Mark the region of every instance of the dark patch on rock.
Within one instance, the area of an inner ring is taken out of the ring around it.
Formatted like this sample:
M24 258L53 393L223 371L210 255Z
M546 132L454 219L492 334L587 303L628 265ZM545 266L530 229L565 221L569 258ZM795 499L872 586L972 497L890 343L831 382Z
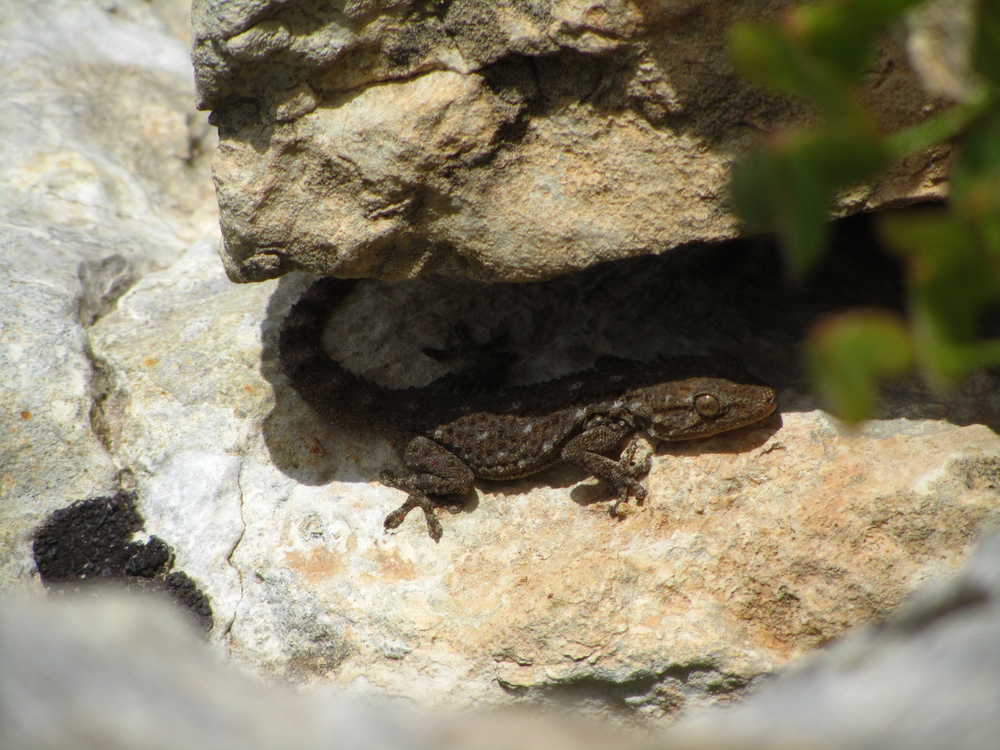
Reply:
M203 631L208 632L214 624L212 609L207 596L200 590L195 582L183 571L176 571L167 574L164 578L166 590L172 598L194 617Z
M214 623L209 599L186 574L180 571L170 572L174 559L173 549L163 540L153 535L147 542L132 541L133 536L144 528L144 520L135 507L136 496L134 492L119 491L115 496L90 498L56 511L36 532L33 545L34 559L43 583L51 592L84 591L94 582L113 584L132 591L165 593L192 616L204 632L208 632Z

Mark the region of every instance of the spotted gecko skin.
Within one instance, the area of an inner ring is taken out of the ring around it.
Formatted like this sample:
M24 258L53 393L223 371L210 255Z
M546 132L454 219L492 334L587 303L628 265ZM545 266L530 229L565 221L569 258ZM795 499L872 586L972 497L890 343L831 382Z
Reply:
M640 437L653 443L701 438L760 422L774 412L777 402L776 392L749 374L737 361L723 357L677 357L645 363L608 356L599 358L592 368L557 379L530 385L501 386L508 358L488 355L462 372L446 375L423 387L392 389L381 387L345 369L322 348L322 334L329 315L354 288L356 281L324 278L313 284L292 308L283 325L279 345L281 362L292 386L313 409L332 423L385 435L396 444L408 473L382 472L380 481L408 493L406 502L384 520L386 529L398 527L412 508L423 509L431 537L437 542L443 533L435 508L453 504L443 497L471 492L474 479L507 480L533 474L562 460L578 465L610 484L615 492L612 514L632 495L642 501L647 493L639 480L650 470L649 458L636 461ZM609 458L605 453L620 453L620 458Z

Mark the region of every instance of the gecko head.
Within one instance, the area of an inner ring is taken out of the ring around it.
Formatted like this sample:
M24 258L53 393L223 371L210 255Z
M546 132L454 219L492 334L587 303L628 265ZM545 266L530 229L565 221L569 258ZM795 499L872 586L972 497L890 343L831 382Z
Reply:
M771 388L756 382L738 382L723 378L707 377L693 377L687 379L665 383L650 389L645 395L646 415L650 414L648 430L657 439L674 441L705 437L759 422L774 412L777 405L777 393Z

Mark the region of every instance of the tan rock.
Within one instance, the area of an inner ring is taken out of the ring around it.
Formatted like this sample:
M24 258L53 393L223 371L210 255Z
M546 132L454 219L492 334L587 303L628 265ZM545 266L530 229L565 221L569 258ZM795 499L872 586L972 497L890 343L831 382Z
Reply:
M203 244L174 269L145 279L91 332L95 352L119 377L121 439L113 447L117 460L134 468L147 530L172 541L183 569L204 584L232 658L255 672L301 683L336 685L356 693L402 695L431 706L567 701L657 721L693 707L732 700L759 678L858 624L881 619L924 580L941 578L961 565L976 537L1000 523L1000 436L982 424L964 424L953 401L914 409L913 391L900 390L894 403L910 404L912 419L889 415L858 432L846 432L791 387L783 392L781 419L708 441L660 446L648 481L650 500L618 523L607 515L608 489L566 465L511 483L478 483L463 512L443 515L444 539L435 545L417 515L389 534L382 521L404 498L375 481L380 469L396 465L388 442L325 424L290 391L277 363L275 337L287 309L311 280L298 275L252 288L229 287ZM455 318L450 306L464 300L475 332L478 308L535 323L522 334L529 343L541 329L559 361L589 345L551 327L557 311L606 308L595 290L615 276L611 268L537 287L483 285L463 280L403 285L366 285L331 322L332 348L355 369L388 384L426 380L440 364L419 355ZM626 325L604 335L642 347L655 346L654 336ZM980 405L977 420L997 420L973 386L963 398ZM555 365L544 358L517 376L536 377ZM654 285L680 271L646 271ZM576 309L576 288L590 290Z
M772 0L751 3L553 0L545 3L465 1L412 6L381 2L335 6L317 2L225 3L197 0L194 4L194 57L202 107L211 109L223 136L215 168L224 237L222 256L228 274L235 281L256 281L302 268L319 274L403 279L435 271L487 280L539 280L615 258L663 252L684 243L733 237L740 231L726 201L729 166L764 132L808 117L802 106L762 92L736 76L725 51L725 32L733 21L750 16L772 16L788 3ZM924 93L902 46L887 36L864 84L867 99L888 132L915 124L948 104ZM837 210L842 214L943 196L948 149L933 154L904 160L878 180L840 195ZM929 70L926 38L941 26L934 20L915 23L908 48L921 70Z

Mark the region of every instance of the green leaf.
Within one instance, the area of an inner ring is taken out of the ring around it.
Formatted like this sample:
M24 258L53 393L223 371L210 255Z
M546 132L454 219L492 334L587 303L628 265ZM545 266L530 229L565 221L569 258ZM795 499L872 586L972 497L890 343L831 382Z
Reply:
M947 387L957 377L971 370L1000 363L1000 342L977 340L980 312L987 306L1000 303L1000 279L995 258L982 241L982 235L974 223L942 211L926 211L921 213L885 214L880 219L880 231L889 246L908 260L909 303L915 347L921 366L935 387Z
M828 221L835 189L858 183L874 175L888 163L888 155L882 139L869 128L845 126L817 131L787 132L772 138L762 150L743 157L734 167L731 185L732 204L739 217L750 227L757 230L777 230L781 235L788 265L793 278L800 278L815 266L824 253L829 235Z
M935 327L940 336L955 343L968 343L976 338L979 312L984 306L1000 300L1000 286L991 266L989 256L983 251L973 225L942 212L927 211L921 213L887 214L881 217L880 230L888 245L907 258L912 308L923 309L936 321Z
M972 64L974 69L982 75L994 86L1000 86L1000 3L996 0L980 0L977 4L976 18L974 29L972 56Z
M731 204L737 215L748 228L754 231L772 231L777 227L779 182L777 160L769 151L761 150L744 155L733 166L729 188Z
M815 391L830 412L846 422L857 423L873 414L880 380L905 374L912 367L913 351L904 322L898 315L889 312L869 310L847 312L815 326L806 348L806 367Z
M728 49L731 58L740 72L755 82L795 95L805 95L810 88L809 75L804 66L801 51L796 48L782 29L773 23L753 22L735 22L728 31Z
M959 210L967 215L974 216L985 211L997 211L1000 206L1000 193L995 189L1000 182L1000 113L994 111L973 124L966 130L959 151L959 156L952 173L952 199L960 205Z
M796 149L799 157L808 162L823 175L824 180L832 189L852 186L874 176L889 164L891 156L882 137L866 123L852 122L842 122L800 139Z
M824 176L806 155L793 153L778 162L778 174L779 178L776 226L782 237L786 260L793 278L800 279L819 262L825 251L830 233L829 216L833 201L833 191Z
M895 157L901 157L936 146L961 134L973 120L983 115L993 104L993 98L985 87L981 87L968 103L955 106L916 125L893 134L888 139L888 146Z
M794 150L795 138L776 138L764 149L744 156L734 165L730 186L732 205L738 216L751 230L779 232L792 277L801 278L822 256L829 234L828 220L832 199L832 190L807 153L799 153Z
M846 117L858 112L858 105L847 83L838 79L836 72L808 53L790 36L787 30L774 23L748 22L736 22L728 30L728 45L729 53L739 71L755 82L791 95L800 96L817 105L830 117Z
M785 25L795 35L802 39L804 45L814 54L825 61L841 75L849 79L857 79L866 71L873 51L875 35L881 27L900 16L904 10L924 0L833 0L835 1L801 5L790 11Z

